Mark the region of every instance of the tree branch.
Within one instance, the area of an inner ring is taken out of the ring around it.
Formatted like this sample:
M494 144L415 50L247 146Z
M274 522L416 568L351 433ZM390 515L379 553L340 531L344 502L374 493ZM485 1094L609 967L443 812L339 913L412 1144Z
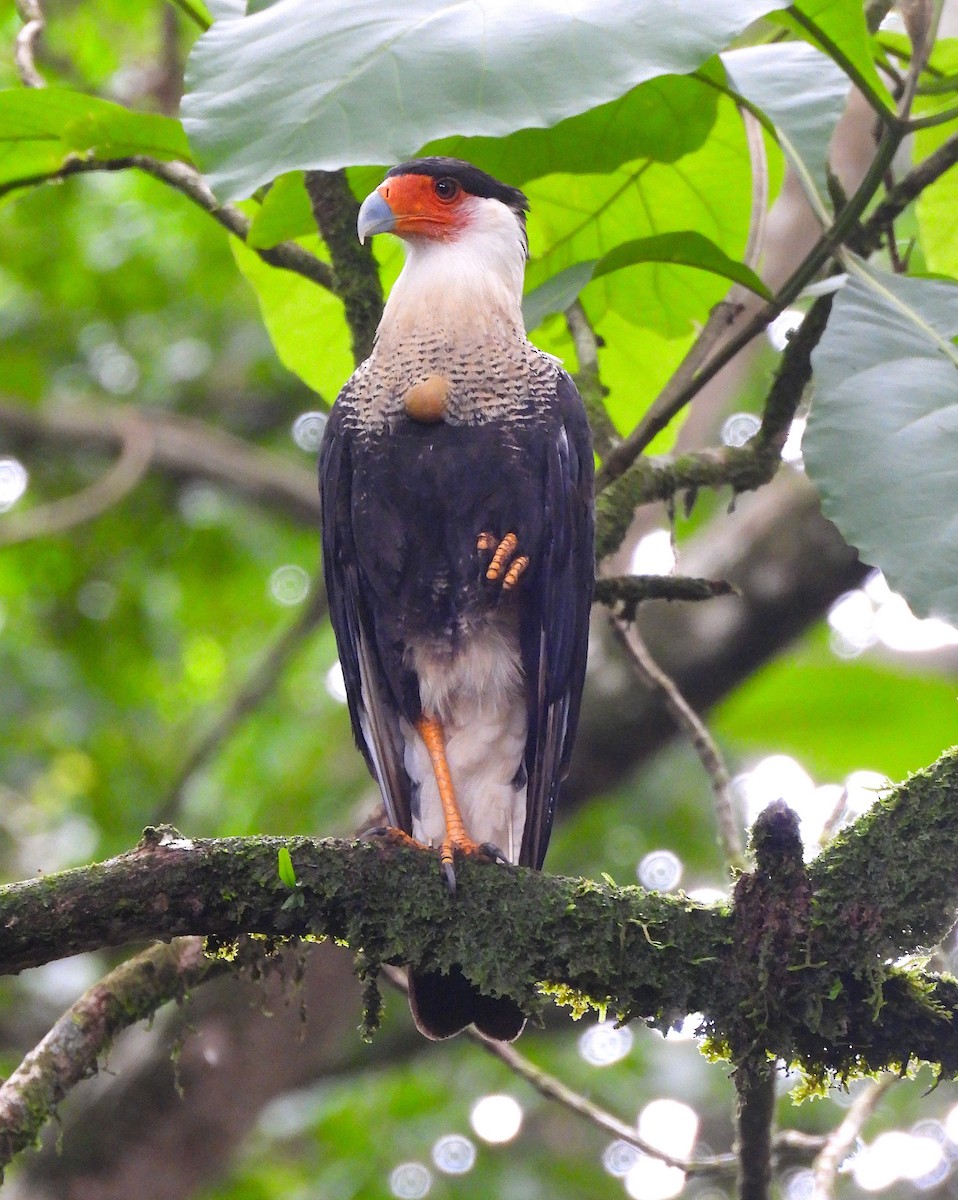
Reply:
M744 847L732 803L730 777L722 756L705 723L687 702L671 678L659 667L636 629L630 634L616 622L620 643L646 686L659 691L679 728L683 730L699 758L711 785L719 841L728 866L734 870L745 866Z
M735 494L756 489L771 480L781 463L781 450L812 373L811 355L823 335L831 308L832 296L818 297L785 349L766 400L759 432L744 446L693 452L674 458L640 459L598 496L597 560L616 551L631 524L637 506L655 499L670 499L682 490L693 494L700 486L731 486Z
M182 999L191 988L228 968L226 963L204 955L202 939L193 937L153 946L112 971L76 1001L0 1087L0 1183L3 1178L3 1169L17 1153L33 1144L47 1119L55 1113L60 1102L75 1084L96 1073L98 1057L107 1050L120 1031L153 1013L169 999Z
M359 364L371 353L384 302L378 266L372 252L371 244L363 245L358 241L356 229L359 206L349 187L344 170L330 172L306 171L305 184L320 232L329 249L336 280L336 290L343 300L346 318L351 334L354 360Z
M899 1079L898 1075L886 1072L879 1079L867 1081L861 1093L851 1106L842 1122L832 1132L813 1163L814 1195L817 1200L831 1200L838 1171L842 1163L851 1151L864 1125L889 1087Z
M586 409L593 437L594 449L601 461L619 441L619 436L609 416L605 403L609 391L600 380L598 358L598 340L581 302L577 298L565 312L566 323L575 347L578 366L575 379Z
M250 225L249 219L234 206L219 201L196 169L186 163L175 161L161 161L140 154L116 159L70 158L58 170L0 183L0 197L23 187L64 180L80 174L138 169L177 191L206 212L230 233L246 244ZM269 248L249 247L264 261L273 266L294 272L329 290L338 294L338 282L330 266L305 250L294 241L286 241Z
M270 506L311 527L318 528L320 516L319 496L314 472L283 459L279 454L256 446L194 418L122 406L33 408L0 400L0 432L14 443L27 447L33 443L52 444L71 451L79 444L91 445L112 453L122 449L125 442L139 432L151 442L151 466L178 476L204 478L229 488L250 501Z
M625 1019L640 1017L661 1025L701 1010L717 1037L727 1038L736 1058L761 1050L788 1061L798 1057L812 1071L879 1069L918 1057L941 1063L946 1073L958 1072L958 1032L952 1020L958 986L936 977L887 967L888 957L935 943L953 920L958 875L958 750L903 784L862 818L805 872L797 833L782 841L792 817L783 806L768 809L756 826L757 871L738 882L732 915L670 896L464 861L456 901L451 903L433 853L378 843L265 838L188 841L172 831L151 829L137 849L107 862L0 888L0 971L9 972L91 948L121 945L146 938L202 934L229 941L246 932L280 939L329 935L363 951L368 963L409 962L426 969L448 969L458 962L478 985L491 993L512 995L532 1013L541 1009L540 981L561 996L580 993ZM278 877L277 851L288 846L299 882L292 892ZM499 931L507 922L512 934L504 943ZM763 998L756 1018L756 988ZM719 970L724 988L713 987Z
M104 475L76 494L20 513L15 513L0 520L0 546L16 544L39 537L55 535L97 517L118 503L136 487L148 469L153 453L152 437L146 423L131 419L126 430L118 460Z
M46 86L46 81L39 73L35 64L35 50L37 41L45 28L45 20L39 0L17 0L17 9L24 23L15 40L15 60L19 75L25 86L32 88L42 88Z

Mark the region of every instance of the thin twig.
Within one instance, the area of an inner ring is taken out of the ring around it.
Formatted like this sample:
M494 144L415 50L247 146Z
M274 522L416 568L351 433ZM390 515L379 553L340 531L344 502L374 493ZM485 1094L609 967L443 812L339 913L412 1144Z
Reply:
M634 621L639 603L649 600L684 601L700 601L735 593L735 588L726 581L674 575L621 575L600 577L596 582L594 600L611 609L620 608L616 615L627 624Z
M122 501L138 484L148 469L153 456L153 438L147 423L133 419L129 422L123 439L120 457L106 473L78 493L0 520L0 546L16 544L42 537L56 535L99 516Z
M641 1151L689 1174L733 1173L737 1160L733 1154L711 1156L706 1159L687 1159L675 1157L657 1148L640 1136L635 1125L630 1125L585 1097L533 1063L510 1044L486 1037L472 1026L466 1032L471 1039L505 1064L513 1073L526 1081L545 1098L556 1102L577 1115L583 1117L596 1127L629 1144ZM408 995L408 979L406 970L384 964L382 971L394 987L404 995Z
M15 61L19 75L25 86L32 88L43 88L47 83L37 70L35 63L36 44L45 27L45 20L39 0L17 0L17 9L24 23L15 40Z
M720 336L712 331L708 350L701 350L697 341L679 368L680 386L676 386L676 375L669 381L652 406L629 435L607 458L597 478L597 490L605 488L626 471L657 433L733 358L795 299L857 226L861 215L879 187L905 133L904 127L899 128L896 121L895 128L886 127L873 160L854 195L777 293L731 336L715 348ZM688 364L697 359L697 369L690 370ZM711 313L709 324L720 309L721 305ZM699 342L710 332L708 324Z
M715 1155L700 1159L675 1157L651 1144L640 1136L635 1125L628 1124L569 1087L560 1080L537 1066L521 1054L510 1044L493 1040L470 1028L469 1033L473 1039L501 1061L515 1074L524 1079L543 1096L560 1104L565 1108L588 1120L592 1125L633 1146L648 1156L653 1157L692 1176L723 1174L731 1175L735 1171L736 1159L734 1154Z
M594 448L601 461L620 440L618 432L609 417L605 402L608 391L601 382L598 359L598 339L580 300L576 299L565 312L566 323L574 344L578 365L575 379L587 411L590 426L592 431Z
M327 596L319 578L311 584L310 598L294 623L285 630L257 664L229 704L201 738L180 768L172 785L153 818L158 823L176 821L184 792L191 779L210 761L246 717L254 712L274 688L286 667L304 641L321 622L328 611Z
M613 619L613 625L638 674L649 687L659 691L679 727L687 736L700 760L711 784L719 838L727 862L732 869L745 867L744 843L734 814L730 776L721 753L704 722L689 704L670 677L655 661L635 627L628 627L618 619Z
M813 1200L831 1200L834 1186L839 1169L851 1150L864 1124L874 1111L879 1101L890 1086L901 1077L891 1072L885 1072L878 1079L868 1081L849 1109L840 1125L829 1134L812 1167L814 1183Z
M71 157L57 170L8 181L0 185L0 197L16 190L45 183L64 180L79 174L137 169L166 184L189 199L240 240L246 244L251 221L234 206L219 201L195 168L183 162L167 162L140 155L114 159L98 159L86 157ZM249 247L264 261L272 265L298 274L325 288L338 294L339 284L332 268L293 241L285 241L271 248Z
M76 1083L96 1073L98 1059L122 1030L150 1016L168 1000L183 997L190 988L233 967L224 961L205 957L201 937L188 937L154 945L115 969L80 997L61 1017L0 1088L0 1173L18 1152L33 1144L46 1120L55 1113L64 1096Z

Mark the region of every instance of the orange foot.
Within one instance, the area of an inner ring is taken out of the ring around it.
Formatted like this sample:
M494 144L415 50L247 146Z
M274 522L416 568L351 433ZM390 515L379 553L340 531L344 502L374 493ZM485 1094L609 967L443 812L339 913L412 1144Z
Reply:
M490 843L477 843L464 834L458 835L448 834L440 846L440 861L449 891L454 895L456 891L456 879L454 861L456 854L473 858L486 863L497 861L507 865L509 861L499 848Z
M394 826L377 826L366 831L365 836L382 840L394 844L423 850L431 848L418 841L403 830Z
M516 554L519 545L517 535L511 532L499 541L491 532L483 531L477 537L477 551L484 553L494 551L485 573L486 580L492 583L500 583L505 592L514 588L529 565L529 556Z

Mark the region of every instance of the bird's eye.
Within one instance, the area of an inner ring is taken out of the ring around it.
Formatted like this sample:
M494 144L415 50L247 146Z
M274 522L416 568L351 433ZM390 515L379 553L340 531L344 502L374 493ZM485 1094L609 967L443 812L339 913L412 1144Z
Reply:
M459 184L455 179L448 177L444 177L435 180L433 185L435 193L440 200L447 202L454 200L459 194L461 189Z

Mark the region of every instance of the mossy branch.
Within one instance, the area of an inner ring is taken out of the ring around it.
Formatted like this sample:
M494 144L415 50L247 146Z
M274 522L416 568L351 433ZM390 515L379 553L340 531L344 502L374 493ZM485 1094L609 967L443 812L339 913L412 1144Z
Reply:
M794 819L782 805L757 824L758 870L740 881L730 912L671 896L467 861L458 868L459 894L450 899L434 854L379 841L255 838L190 841L169 830L150 830L137 848L110 861L0 888L0 970L8 973L87 949L200 933L227 947L244 933L280 941L300 937L334 937L363 952L365 964L411 962L426 969L446 969L456 962L486 991L511 994L533 1013L543 1004L541 987L569 1002L605 1006L623 1018L641 1017L661 1027L693 1010L703 1012L715 1043L739 1061L761 1049L821 1073L895 1068L913 1057L939 1063L947 1074L958 1073L958 984L922 972L888 967L889 957L935 944L953 919L958 885L958 752L953 752L882 799L807 870L796 853L780 852ZM281 845L290 850L296 887L280 879L276 858Z
M305 184L319 230L329 249L336 280L336 291L344 302L346 320L350 330L354 360L358 363L368 357L372 350L376 331L383 309L383 292L377 264L369 244L359 244L356 231L359 206L348 184L345 171L330 172L308 171L305 176Z
M113 970L70 1006L47 1034L0 1087L0 1182L4 1168L19 1152L33 1144L44 1126L70 1088L96 1072L98 1060L122 1030L151 1015L166 1001L183 998L190 989L227 969L227 963L205 956L201 939L191 938L152 946Z

